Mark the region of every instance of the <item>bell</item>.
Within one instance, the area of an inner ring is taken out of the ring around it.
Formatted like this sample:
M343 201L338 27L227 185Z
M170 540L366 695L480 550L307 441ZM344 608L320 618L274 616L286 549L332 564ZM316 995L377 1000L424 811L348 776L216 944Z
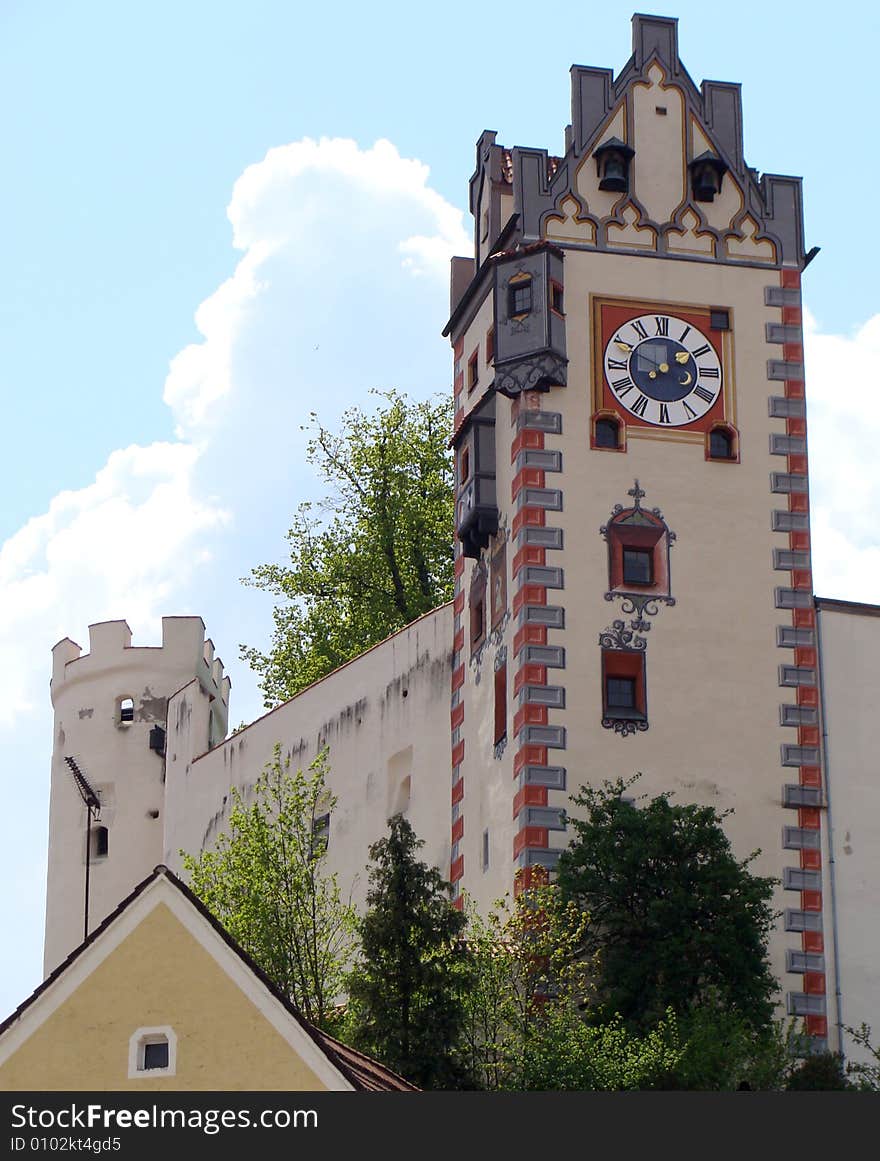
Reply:
M712 202L714 198L720 191L724 174L728 167L719 157L707 151L692 161L690 165L693 199L702 202Z
M605 157L603 170L599 184L601 190L616 192L625 192L627 188L627 168L622 157L616 153L610 153Z
M634 154L633 150L618 138L613 137L595 150L593 156L597 161L597 170L599 178L599 190L621 193L628 191L628 174L630 160Z

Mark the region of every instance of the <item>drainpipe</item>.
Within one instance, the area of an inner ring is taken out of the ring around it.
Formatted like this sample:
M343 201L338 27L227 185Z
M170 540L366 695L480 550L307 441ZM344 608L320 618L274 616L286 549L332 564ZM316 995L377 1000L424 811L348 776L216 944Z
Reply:
M841 983L837 912L836 873L836 860L834 850L834 841L827 717L826 713L821 621L821 607L816 599L817 654L819 666L820 709L822 728L822 757L824 769L829 870L829 881L831 901L832 954L835 983L835 997L836 1019L839 1032L840 1050L844 1055Z

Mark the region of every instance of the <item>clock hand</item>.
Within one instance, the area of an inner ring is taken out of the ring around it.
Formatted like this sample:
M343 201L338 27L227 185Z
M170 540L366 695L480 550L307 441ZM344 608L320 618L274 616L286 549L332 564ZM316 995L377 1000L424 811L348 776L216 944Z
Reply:
M675 361L680 364L683 365L687 363L690 357L690 352L684 350L676 352L675 357Z

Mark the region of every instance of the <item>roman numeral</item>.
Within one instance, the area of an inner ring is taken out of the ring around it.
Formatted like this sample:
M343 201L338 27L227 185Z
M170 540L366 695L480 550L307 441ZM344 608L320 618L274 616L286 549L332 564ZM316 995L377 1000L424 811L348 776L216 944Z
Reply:
M692 355L696 358L701 356L709 352L711 348L708 344L704 344L699 348L692 351Z
M635 414L643 418L648 403L648 399L645 395L640 395L636 402L631 406L630 410Z
M705 402L710 404L713 400L715 396L711 393L701 386L697 386L694 391L693 394L697 396Z
M660 424L670 424L670 419L667 405L664 403L659 403L659 420Z
M699 375L704 378L713 378L717 379L720 378L720 372L718 368L712 367L707 368L698 368Z
M640 320L632 320L631 324L633 328L639 336L640 338L645 339L648 337L647 331Z
M690 419L696 418L697 416L696 412L690 407L686 400L683 400L682 403L685 410Z
M635 385L630 377L626 376L612 382L612 388L615 392L621 398L634 388Z
M668 336L669 320L667 316L655 316L656 330L656 335Z
M621 361L609 358L607 363L608 369L623 370L627 370L628 366L627 361Z
M678 341L683 344L685 339L690 332L692 328L689 324L684 330L680 336Z

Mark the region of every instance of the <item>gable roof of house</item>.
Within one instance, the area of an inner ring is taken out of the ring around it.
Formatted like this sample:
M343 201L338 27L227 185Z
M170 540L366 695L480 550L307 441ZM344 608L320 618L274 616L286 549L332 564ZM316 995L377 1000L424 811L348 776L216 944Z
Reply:
M314 1043L330 1062L357 1091L418 1091L416 1087L381 1063L332 1037L305 1019L268 976L228 933L188 886L167 867L160 864L125 897L119 904L0 1025L0 1038L27 1013L41 996L79 960L152 884L161 878L185 899L203 918L269 994L283 1007L291 1018Z

